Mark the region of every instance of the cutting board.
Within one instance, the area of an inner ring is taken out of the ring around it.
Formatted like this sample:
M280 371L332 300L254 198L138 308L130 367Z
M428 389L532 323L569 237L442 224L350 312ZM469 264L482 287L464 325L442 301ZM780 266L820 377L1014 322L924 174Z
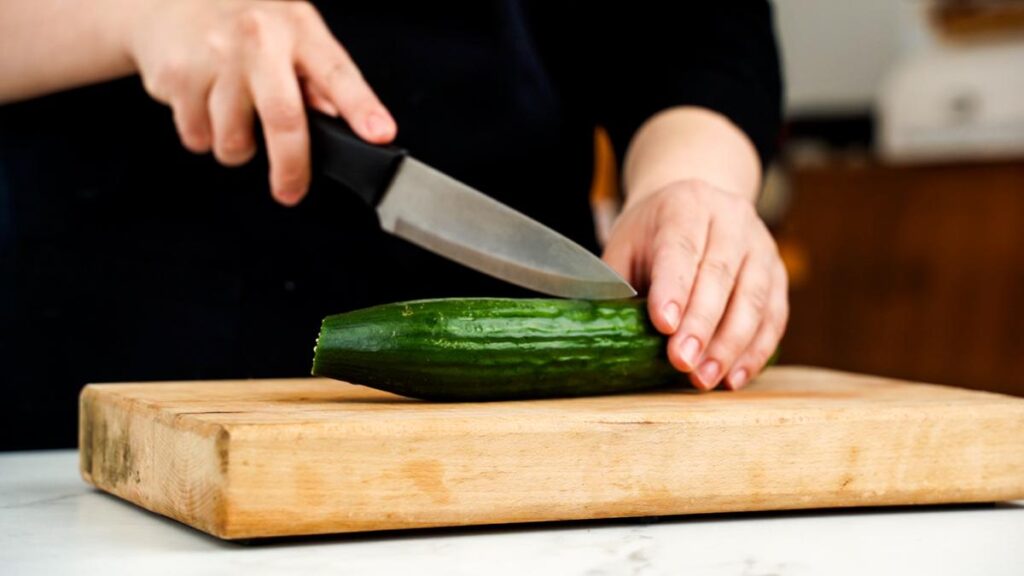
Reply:
M699 393L683 388L604 397L464 404L431 404L327 379L295 379L88 385L80 399L80 461L83 477L100 489L214 535L229 539L444 526L743 511L990 501L1024 498L1024 398L799 367L772 368L744 391Z

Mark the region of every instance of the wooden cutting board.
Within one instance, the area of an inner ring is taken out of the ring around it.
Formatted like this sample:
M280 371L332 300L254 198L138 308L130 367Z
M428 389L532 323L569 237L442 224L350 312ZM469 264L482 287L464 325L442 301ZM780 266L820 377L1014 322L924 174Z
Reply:
M101 489L224 539L445 526L715 512L1009 500L1024 498L1024 400L1007 396L798 367L772 368L744 392L697 393L682 389L590 398L471 404L432 404L325 379L302 379L90 385L81 394L80 453L83 478Z

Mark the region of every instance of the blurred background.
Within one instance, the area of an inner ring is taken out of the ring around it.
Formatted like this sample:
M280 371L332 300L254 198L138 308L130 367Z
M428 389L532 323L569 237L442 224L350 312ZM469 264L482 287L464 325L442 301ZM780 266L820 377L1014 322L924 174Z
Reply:
M769 169L760 208L777 237L791 277L791 320L782 348L782 363L812 365L1024 395L1024 2L1017 0L856 0L774 0L786 85L787 119L778 160ZM594 203L598 230L606 230L619 205L612 156L599 131Z

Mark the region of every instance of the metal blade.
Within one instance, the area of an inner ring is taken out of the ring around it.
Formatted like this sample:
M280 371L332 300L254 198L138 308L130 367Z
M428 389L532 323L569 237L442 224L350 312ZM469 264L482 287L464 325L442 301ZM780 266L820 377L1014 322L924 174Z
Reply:
M403 161L377 210L383 229L435 253L490 275L539 292L568 298L597 299L627 298L636 295L635 290L600 259L579 245L536 221L410 157Z

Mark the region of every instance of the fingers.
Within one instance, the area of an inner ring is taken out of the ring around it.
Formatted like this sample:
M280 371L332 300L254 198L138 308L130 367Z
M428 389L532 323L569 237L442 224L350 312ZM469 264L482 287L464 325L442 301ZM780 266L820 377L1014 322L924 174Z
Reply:
M658 331L670 335L666 352L674 368L688 373L696 388L712 389L724 380L729 388L739 388L760 371L775 349L784 329L788 313L786 274L772 238L748 200L697 182L666 189L627 208L615 225L603 259L642 290L639 280L649 274L648 313Z
M679 370L689 372L699 368L703 375L696 383L716 381L720 378L722 367L713 359L698 368L698 362L721 320L735 285L745 253L748 249L744 226L746 221L727 211L719 211L716 218L712 219L708 227L708 238L703 257L699 265L694 286L679 329L670 339L668 353L671 363Z
M245 22L244 31L246 38L246 65L250 92L261 121L269 159L271 190L275 199L286 205L295 205L303 198L309 185L310 173L309 140L302 94L295 74L291 53L292 43L291 32L277 20L259 17L260 13L252 13L252 18Z
M309 18L305 27L307 34L297 46L296 61L300 73L315 93L331 103L337 111L349 124L355 133L368 142L382 144L392 141L397 133L397 125L389 112L366 82L358 68L344 49L333 36L320 18L314 12L314 17Z
M257 151L253 134L253 121L254 107L241 72L224 74L219 77L211 91L209 105L209 114L213 130L213 152L219 162L228 166L237 166L248 162Z
M167 64L158 75L157 79L149 89L155 98L170 105L172 109L174 122L181 141L185 148L194 153L201 154L210 151L212 134L206 103L213 75L201 67L194 75L185 72L186 66L179 63Z
M168 56L151 72L144 76L143 83L146 90L155 100L171 107L175 126L183 146L194 153L202 154L209 151L211 144L211 128L206 103L213 77L213 71L203 64L194 65L194 61L186 56Z
M194 153L201 154L208 152L211 146L211 134L210 121L205 104L205 93L197 93L177 98L172 102L173 118L180 139L185 148Z
M682 322L683 312L687 309L700 263L708 242L707 232L709 224L709 215L701 206L691 206L662 215L662 231L654 239L650 289L648 293L648 311L652 322L659 331L667 335L675 334Z
M752 341L758 333L767 310L772 287L771 261L748 258L743 265L723 319L712 339L697 369L692 373L691 378L699 388L713 389L726 374L731 374L735 380L745 381L745 374L739 374L740 366L734 372L734 365L738 357L749 348Z
M788 284L784 267L780 260L773 268L773 281L768 306L761 325L756 335L746 349L735 362L726 380L726 386L735 390L744 386L763 369L767 361L774 353L783 334L788 320Z
M337 117L339 113L332 101L313 85L306 81L303 85L304 90L309 106L331 117Z
M183 146L201 154L212 150L219 163L232 166L247 162L257 150L254 134L255 115L259 115L270 163L270 182L273 196L284 205L295 205L305 196L310 180L309 137L305 109L306 103L325 114L344 117L361 137L376 144L392 141L397 130L393 118L364 80L358 68L332 35L314 7L306 2L236 2L210 7L204 3L171 3L182 10L162 14L172 20L154 40L136 53L145 89L157 100L170 105Z

